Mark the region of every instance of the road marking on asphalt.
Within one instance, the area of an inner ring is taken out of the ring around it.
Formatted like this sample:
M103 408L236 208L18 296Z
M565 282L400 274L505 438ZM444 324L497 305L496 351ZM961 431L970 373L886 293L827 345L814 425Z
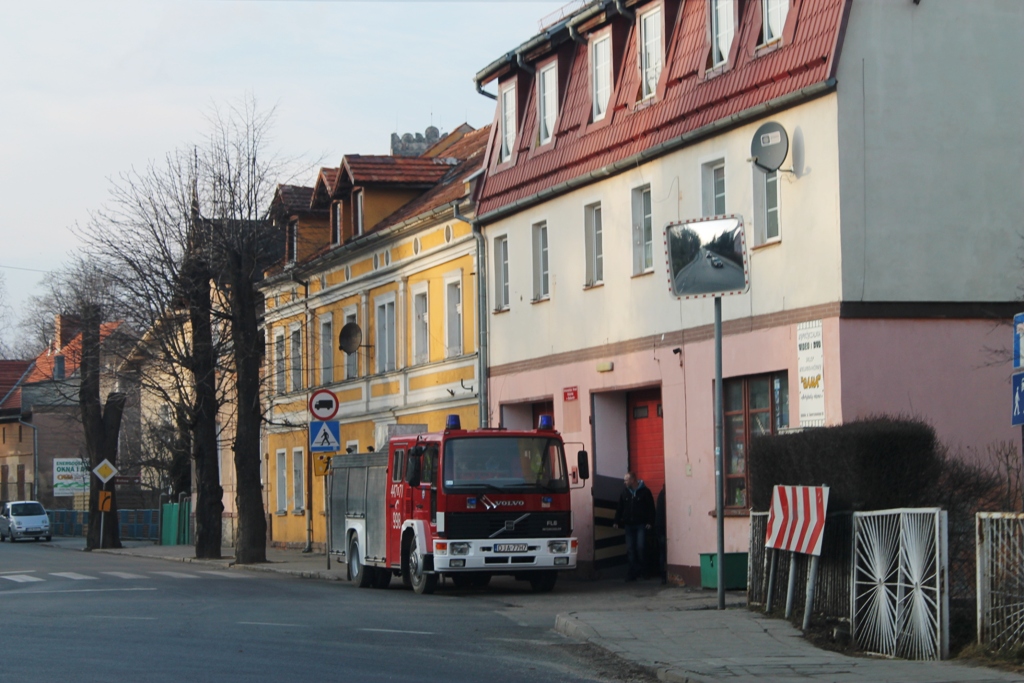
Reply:
M296 627L303 628L307 626L303 624L278 623L274 622L237 622L237 624L242 625L270 626L277 627Z
M26 569L22 570L13 570L0 572L0 576L4 575L15 574L24 574L31 573L37 571L33 569Z
M367 628L358 628L359 631L384 633L399 634L429 635L434 635L433 632L406 630L383 629Z
M101 572L102 574L114 576L118 578L125 579L145 579L146 577L142 575L125 572L121 572L109 571L107 572Z
M20 583L35 582L40 582L46 580L44 579L26 574L10 574L1 576L0 577L7 580Z
M55 576L75 580L97 580L97 577L89 576L73 572L59 572L57 573L50 573L51 576Z
M247 579L252 578L251 576L242 574L239 572L222 570L218 571L214 570L201 570L197 573L223 578L240 579Z
M131 616L109 615L88 615L93 618L100 619L107 619L130 620L156 620L156 617L135 617Z
M172 578L185 579L197 579L200 578L194 575L194 574L170 571L154 571L149 573L170 577Z
M22 592L12 591L3 591L4 597L26 596L48 594L94 593L109 592L157 591L157 588L117 588L115 589L76 589L43 591L26 591Z

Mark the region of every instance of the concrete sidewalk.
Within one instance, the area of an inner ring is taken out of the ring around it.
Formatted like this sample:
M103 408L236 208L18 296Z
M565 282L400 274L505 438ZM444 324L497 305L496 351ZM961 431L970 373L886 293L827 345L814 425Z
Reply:
M872 657L852 657L816 648L802 637L802 633L784 620L767 618L745 609L743 593L729 592L726 610L718 612L715 592L662 586L650 581L628 584L611 580L588 582L566 580L551 594L528 600L536 608L551 608L547 615L555 614L554 629L565 636L597 645L627 660L654 669L661 680L692 683L773 681L777 682L894 683L938 683L1024 681L1024 676L955 662L913 662ZM328 570L326 555L268 547L266 565L235 565L231 556L216 560L195 560L193 546L158 546L151 543L124 541L125 548L100 552L216 566L235 570L276 572L304 578L341 581L346 578L346 565L332 561ZM84 548L83 538L55 538L51 545L76 550ZM499 584L491 592L503 590Z

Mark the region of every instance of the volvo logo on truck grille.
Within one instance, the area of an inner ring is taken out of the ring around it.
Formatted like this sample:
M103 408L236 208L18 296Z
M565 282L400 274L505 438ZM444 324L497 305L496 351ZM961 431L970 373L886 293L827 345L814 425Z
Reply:
M507 531L514 531L517 524L525 520L530 517L530 513L526 513L513 520L506 520L504 523L504 527L496 531L490 535L490 538L494 538Z
M480 500L488 510L493 510L502 507L520 507L525 506L525 501L521 500L505 500L493 501L488 496L484 495Z

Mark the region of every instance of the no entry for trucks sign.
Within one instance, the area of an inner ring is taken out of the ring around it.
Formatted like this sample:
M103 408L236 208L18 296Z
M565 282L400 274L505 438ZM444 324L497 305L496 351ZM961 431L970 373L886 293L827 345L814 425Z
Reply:
M320 389L313 392L310 397L308 406L310 414L314 420L323 421L327 421L332 419L337 414L339 405L336 395L332 391L325 389Z

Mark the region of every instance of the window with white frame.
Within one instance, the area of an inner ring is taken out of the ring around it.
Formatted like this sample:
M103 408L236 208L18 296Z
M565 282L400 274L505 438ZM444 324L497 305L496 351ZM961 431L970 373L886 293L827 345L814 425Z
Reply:
M331 244L336 245L340 243L340 239L342 226L343 212L343 203L339 201L332 204L331 219Z
M282 394L286 392L286 364L285 339L283 331L279 331L275 334L274 353L274 380L275 390L277 394Z
M429 292L427 283L422 283L413 289L413 359L415 364L421 364L429 361Z
M590 53L591 74L592 118L595 122L605 116L612 89L611 66L611 37L606 35L592 42Z
M303 389L303 369L302 336L300 327L296 327L291 330L290 339L291 382L291 391L297 391Z
M553 138L558 109L557 63L553 62L540 70L538 74L538 94L539 144L543 145L549 143Z
M760 44L765 45L781 39L789 7L790 0L761 0L762 18L762 31Z
M355 236L361 236L364 231L363 193L362 189L355 189L352 194L353 200L353 232Z
M287 263L295 263L297 256L297 244L298 240L297 235L298 230L297 221L291 221L287 224L286 233L286 259Z
M724 215L726 211L725 165L722 159L702 164L702 212L704 217Z
M494 246L495 298L495 309L504 310L509 308L510 300L509 275L509 264L508 241L507 236L495 237Z
M394 297L392 296L385 300L378 299L376 306L376 325L377 331L375 347L376 357L376 372L381 373L396 370L396 357L395 304Z
M734 24L733 7L735 0L711 0L711 20L712 52L711 59L713 68L725 63L728 59L735 28Z
M586 264L585 274L586 280L585 285L589 287L603 282L603 222L601 205L599 202L584 207L585 248Z
M640 39L640 60L642 88L642 98L646 99L654 95L657 89L657 84L661 73L663 60L662 49L662 33L661 8L657 7L641 15L639 19Z
M350 353L346 353L345 364L345 379L352 379L358 377L358 349ZM356 315L355 311L346 311L345 316L345 321L346 325L350 323L356 323Z
M305 489L304 482L304 449L300 447L292 449L292 474L293 496L293 509L297 512L304 510L305 505L304 500Z
M533 301L549 298L549 266L548 243L548 231L546 222L542 221L532 225L533 264L534 284Z
M755 244L763 244L780 239L780 183L779 171L766 172L755 165L753 171Z
M455 276L446 278L445 283L445 301L446 357L458 356L462 354L462 337L463 333L462 316L462 296L461 273Z
M276 451L277 467L277 475L276 479L277 493L277 511L280 513L287 511L288 503L287 474L288 469L287 464L287 450L281 449Z
M500 96L500 110L501 137L500 160L504 162L510 159L514 148L516 137L516 95L514 82L502 90Z
M631 203L633 230L633 274L637 275L648 272L653 271L653 231L651 189L649 184L632 190Z
M329 312L321 318L320 327L321 385L327 385L333 383L334 379L334 353L333 330L333 317Z

